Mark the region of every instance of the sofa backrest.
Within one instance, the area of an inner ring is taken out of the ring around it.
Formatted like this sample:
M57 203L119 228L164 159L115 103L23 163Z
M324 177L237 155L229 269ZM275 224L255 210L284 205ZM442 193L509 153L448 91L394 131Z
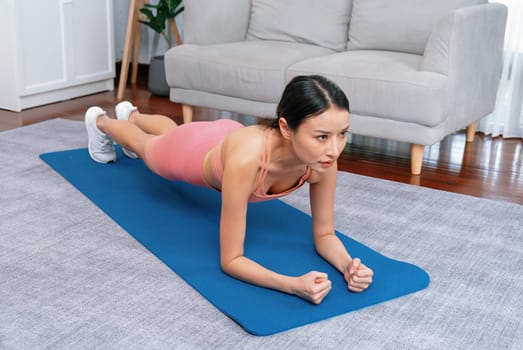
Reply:
M222 0L218 1L202 0L184 0L184 5L185 9L183 13L184 21L184 43L204 45L233 42L245 40L248 24L250 14L251 0Z
M269 40L298 42L312 44L338 51L345 50L347 39L347 29L353 0L252 0L250 18L247 36L247 40Z
M422 55L433 27L451 11L458 8L486 3L489 0L352 0L353 4L348 35L347 50L367 49L378 50L389 50L418 54Z

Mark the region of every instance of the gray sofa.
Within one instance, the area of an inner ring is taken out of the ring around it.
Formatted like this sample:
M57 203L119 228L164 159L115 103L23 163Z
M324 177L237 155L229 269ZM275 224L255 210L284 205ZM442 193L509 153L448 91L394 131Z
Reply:
M166 53L165 62L171 100L183 104L184 122L192 121L192 105L264 117L275 117L276 106L286 83L296 75L322 74L335 82L347 93L351 106L351 133L411 143L411 170L413 174L420 174L425 146L434 144L455 131L467 128L467 140L472 142L476 122L493 110L501 70L504 34L507 12L506 6L481 0L227 0L219 1L185 0L184 25L184 44L173 48Z

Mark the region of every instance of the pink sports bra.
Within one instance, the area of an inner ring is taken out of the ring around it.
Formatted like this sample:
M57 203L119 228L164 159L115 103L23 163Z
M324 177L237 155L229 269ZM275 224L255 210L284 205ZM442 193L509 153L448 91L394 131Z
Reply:
M259 202L282 197L298 189L311 177L312 170L309 166L307 169L303 176L301 177L296 185L282 192L269 195L264 187L264 182L271 159L271 151L272 129L267 127L264 134L263 143L264 152L262 154L262 165L258 175L256 188L249 198L248 202ZM223 165L221 159L221 152L214 152L212 163L212 167L216 178L222 181L223 177ZM223 140L219 143L219 150L221 151Z

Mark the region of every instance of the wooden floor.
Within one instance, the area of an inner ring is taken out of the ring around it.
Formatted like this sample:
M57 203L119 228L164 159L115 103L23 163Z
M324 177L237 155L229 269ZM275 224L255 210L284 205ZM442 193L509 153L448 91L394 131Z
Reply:
M523 141L519 139L511 139L493 138L477 133L474 143L466 143L464 132L459 132L446 138L441 142L425 149L423 168L421 176L410 176L410 148L409 144L355 135L350 135L348 144L339 161L340 170L363 175L480 197L523 204ZM86 109L94 104L100 106L111 114L116 103L116 91L111 91L30 109L17 113L0 109L0 131L16 128L54 118L63 118L82 121ZM137 84L126 89L125 98L139 107L142 112L168 115L181 123L181 106L170 102L168 98L152 96L147 90L142 77ZM245 124L256 122L256 118L236 115L224 112L196 108L194 120L202 120L217 119L227 114Z

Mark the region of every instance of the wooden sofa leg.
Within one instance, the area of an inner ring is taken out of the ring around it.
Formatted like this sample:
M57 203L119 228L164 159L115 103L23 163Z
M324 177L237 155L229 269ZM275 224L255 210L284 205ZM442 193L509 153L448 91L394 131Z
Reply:
M473 142L474 140L475 134L477 127L478 122L475 122L471 124L466 128L466 142Z
M411 144L411 174L414 175L420 175L422 167L424 151L424 145L418 144Z
M185 124L192 122L193 117L193 113L194 109L193 106L183 104L182 106L182 110L183 122Z

